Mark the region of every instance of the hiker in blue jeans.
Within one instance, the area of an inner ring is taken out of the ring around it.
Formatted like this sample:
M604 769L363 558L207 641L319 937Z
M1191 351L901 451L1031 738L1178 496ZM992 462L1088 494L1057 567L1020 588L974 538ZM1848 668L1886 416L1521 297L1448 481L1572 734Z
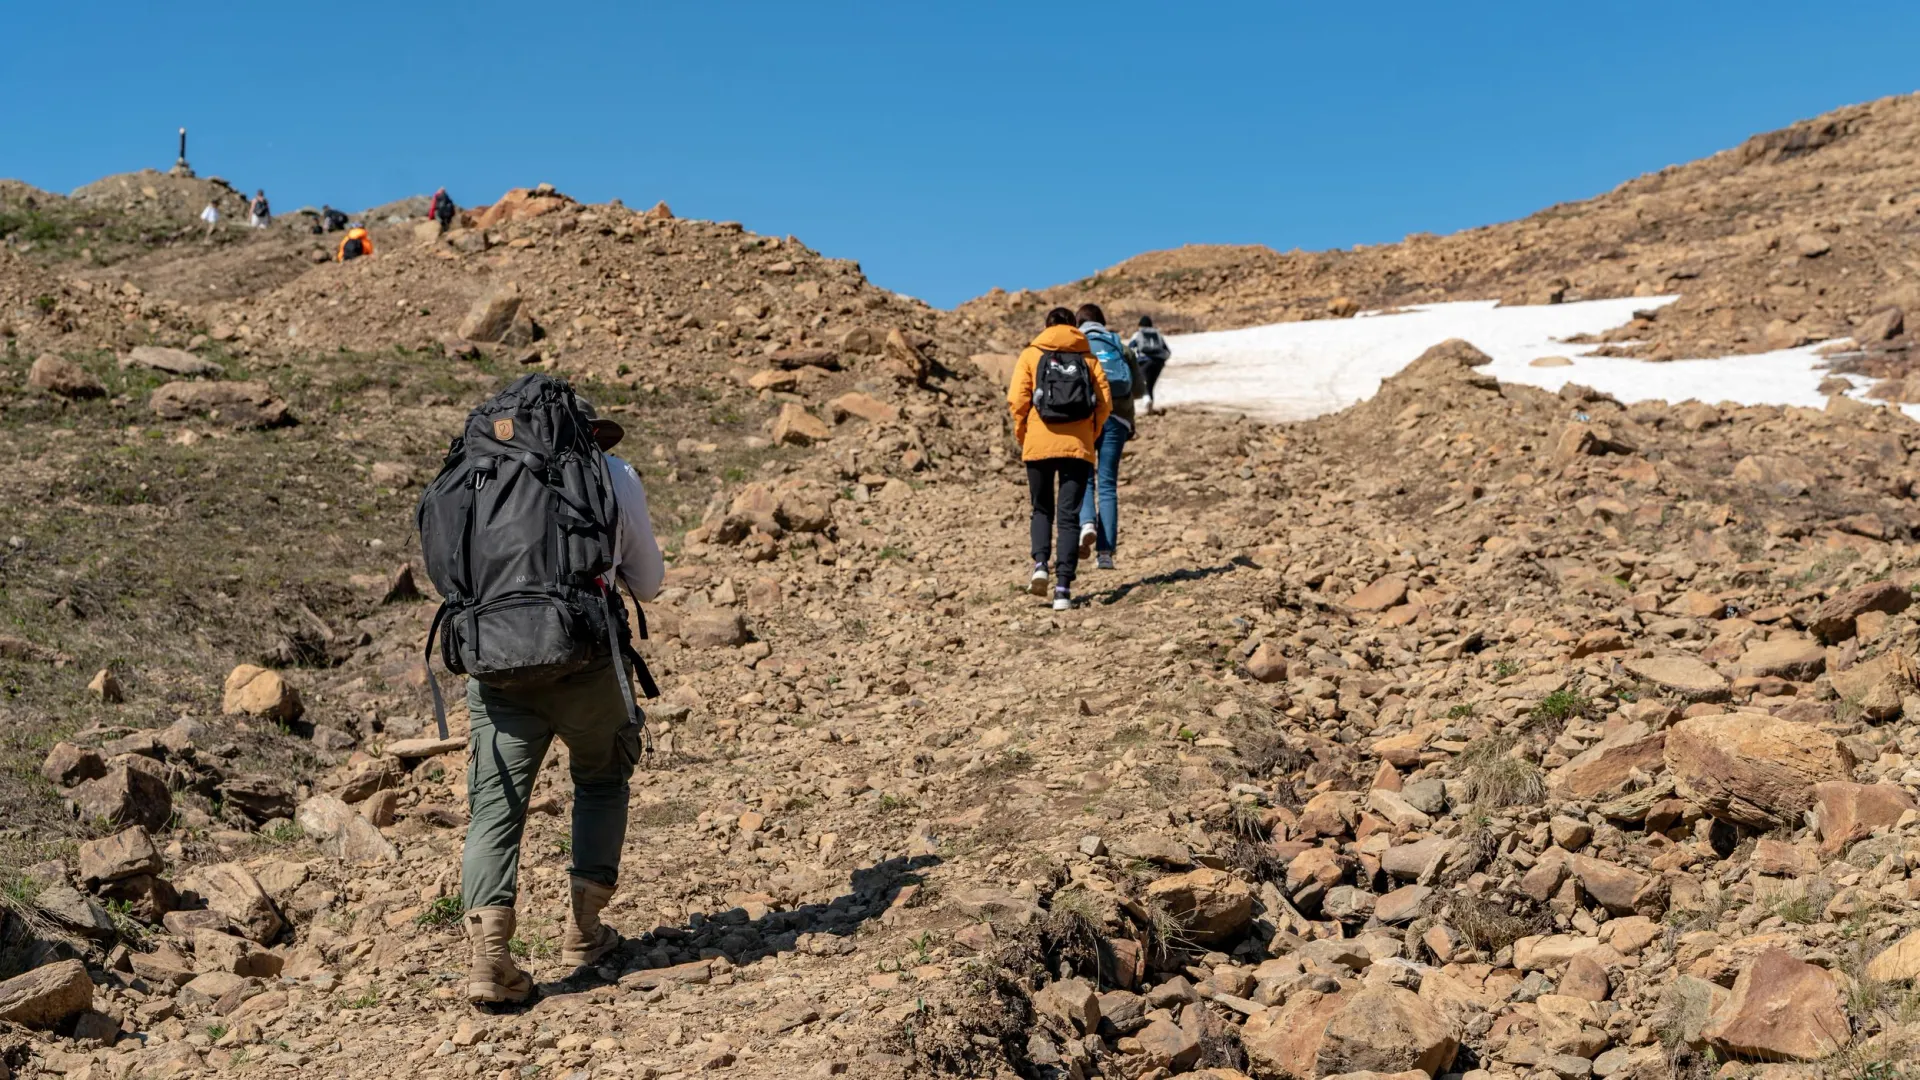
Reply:
M1086 486L1080 509L1080 559L1095 555L1098 569L1113 570L1117 536L1117 487L1119 467L1124 445L1134 434L1134 393L1145 387L1134 355L1106 325L1101 307L1091 303L1080 306L1075 314L1094 358L1099 362L1112 393L1112 412L1096 439L1096 463L1093 481Z

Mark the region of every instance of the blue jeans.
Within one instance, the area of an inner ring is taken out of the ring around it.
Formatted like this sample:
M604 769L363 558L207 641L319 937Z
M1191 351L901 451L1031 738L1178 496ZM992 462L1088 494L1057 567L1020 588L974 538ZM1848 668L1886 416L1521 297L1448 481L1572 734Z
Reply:
M1117 478L1123 447L1132 434L1130 427L1118 417L1109 417L1097 440L1097 463L1093 482L1088 484L1080 507L1080 522L1083 527L1089 524L1095 525L1097 552L1111 553L1116 550L1117 528Z

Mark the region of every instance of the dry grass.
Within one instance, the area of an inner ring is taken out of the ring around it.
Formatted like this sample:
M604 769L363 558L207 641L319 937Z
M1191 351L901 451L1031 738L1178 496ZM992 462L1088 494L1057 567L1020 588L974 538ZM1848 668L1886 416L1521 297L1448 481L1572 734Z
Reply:
M1459 895L1452 900L1446 922L1476 948L1490 955L1526 936L1552 932L1552 918L1539 909L1519 915L1499 904L1473 896Z
M1457 762L1468 785L1469 798L1477 805L1486 810L1538 803L1545 795L1544 777L1534 764L1511 755L1518 740L1508 735L1493 735L1474 741L1462 752Z

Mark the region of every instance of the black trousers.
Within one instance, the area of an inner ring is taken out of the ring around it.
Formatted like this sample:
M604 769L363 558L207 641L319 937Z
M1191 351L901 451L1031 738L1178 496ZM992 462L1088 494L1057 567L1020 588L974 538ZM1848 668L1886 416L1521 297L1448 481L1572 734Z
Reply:
M1093 471L1093 464L1074 458L1052 458L1026 462L1032 508L1031 527L1031 554L1036 563L1047 563L1057 533L1058 556L1053 561L1056 583L1064 587L1075 580L1078 559L1079 509Z

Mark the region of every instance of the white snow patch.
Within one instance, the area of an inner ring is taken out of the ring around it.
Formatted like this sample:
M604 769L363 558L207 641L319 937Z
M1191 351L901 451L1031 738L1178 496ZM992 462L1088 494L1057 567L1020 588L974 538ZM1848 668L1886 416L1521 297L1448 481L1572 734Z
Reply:
M1337 411L1375 394L1382 380L1399 372L1431 346L1451 338L1463 338L1493 358L1493 363L1480 369L1502 380L1555 391L1569 381L1593 387L1626 402L1654 399L1821 407L1827 399L1816 387L1827 374L1816 345L1762 354L1660 363L1587 355L1588 346L1565 344L1566 337L1599 333L1628 323L1635 311L1663 307L1677 296L1588 301L1556 305L1500 307L1492 300L1416 306L1393 314L1366 313L1351 319L1308 321L1169 337L1173 355L1157 387L1157 405L1196 405L1240 412L1265 420L1301 420ZM1531 367L1530 361L1551 355L1569 358L1571 366Z

